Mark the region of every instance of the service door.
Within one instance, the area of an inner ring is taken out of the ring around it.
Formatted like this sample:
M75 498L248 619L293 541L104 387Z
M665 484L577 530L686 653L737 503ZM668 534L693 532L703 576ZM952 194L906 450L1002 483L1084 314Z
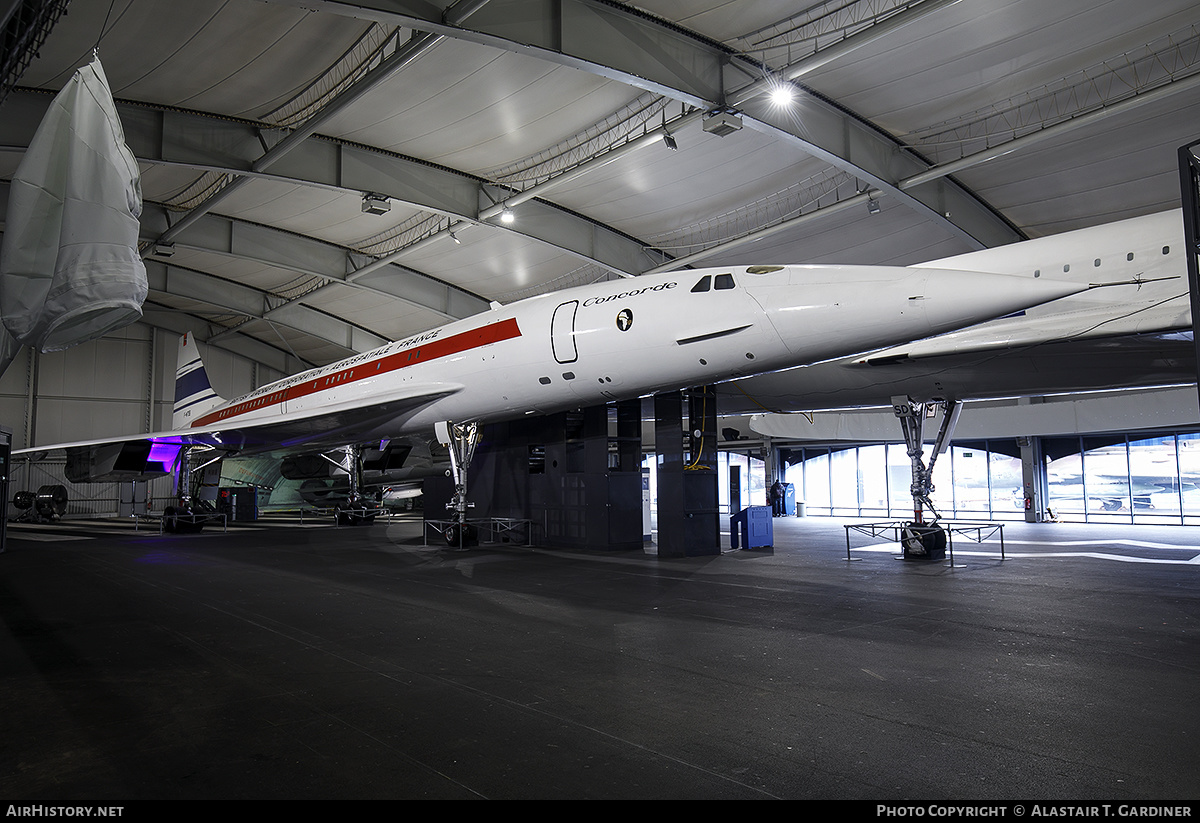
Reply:
M556 308L552 317L551 334L552 350L556 361L561 364L572 363L578 359L578 355L575 340L575 319L579 305L578 301L570 301L561 304Z

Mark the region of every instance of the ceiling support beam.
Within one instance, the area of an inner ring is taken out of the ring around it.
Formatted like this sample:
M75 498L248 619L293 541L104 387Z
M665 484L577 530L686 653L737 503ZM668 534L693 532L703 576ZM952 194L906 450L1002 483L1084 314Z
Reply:
M186 249L246 260L335 283L367 290L437 314L448 320L461 319L487 310L489 303L479 296L395 264L387 266L378 278L367 281L350 281L359 256L348 250L313 238L223 216L209 214L198 220L178 236L174 244L177 250ZM150 236L156 236L159 229L166 221L166 210L157 204L148 204L143 208L142 229Z
M250 170L256 173L264 172L302 146L319 128L367 93L399 72L441 38L430 34L418 35L414 33L414 37L361 80L347 88L299 127L289 132L286 137L252 162ZM178 222L165 231L157 240L162 243L169 242L194 221L205 215L249 180L245 177L238 177L194 208Z
M951 179L941 178L905 189L900 188L900 180L928 168L928 163L881 140L880 135L866 124L809 95L802 95L794 103L794 109L784 111L772 106L768 100L758 97L745 103L743 120L748 127L771 134L849 174L940 223L970 246L977 249L997 246L1025 239L1021 233L982 204L975 196Z
M486 3L453 3L444 11L426 0L266 0L270 2L394 26L401 26L509 51L517 51L594 73L703 108L723 96L731 53L724 46L618 4L591 0L492 0ZM762 75L761 71L749 64L734 67L739 86Z
M649 90L706 110L725 109L736 99L746 125L787 136L794 145L877 187L918 210L975 248L991 247L1025 239L1019 231L952 178L900 190L900 181L927 169L930 165L883 131L802 87L797 116L788 117L770 109L761 94L752 94L770 70L716 43L628 7L596 0L492 0L457 22L422 0L268 0L277 3L415 29L529 55ZM950 0L935 0L922 12L923 3L887 19L888 31L943 5Z
M214 275L149 259L146 263L148 283L150 291L204 303L212 307L214 313L228 313L246 317L249 324L264 322L286 327L305 335L317 338L344 350L346 356L373 349L386 344L389 340L320 311L301 305L291 306L287 312L272 313L269 296L262 291ZM245 325L209 336L209 341L235 334L245 334Z
M285 376L313 367L312 363L306 362L279 348L247 336L239 335L216 342L206 339L211 331L211 325L199 317L165 308L149 301L143 307L142 323L181 336L185 333L191 333L199 340L275 370Z
M271 173L254 170L255 161L261 154L260 127L253 123L195 113L121 102L117 106L128 144L139 161L240 175L242 179L255 178L362 194L370 191L417 208L475 224L494 216L489 209L496 201L529 199L465 173L367 147L316 136L309 136L271 166ZM552 246L620 275L640 274L662 260L647 251L640 241L547 202L537 201L521 205L521 219L510 225L487 224ZM11 95L0 123L0 151L23 152L49 105L52 96L19 89ZM159 227L163 238L177 239L199 216ZM405 249L385 258L388 263L405 256Z
M344 349L347 356L383 346L389 339L305 305L289 306L285 312L273 305L269 293L202 271L149 258L145 260L146 280L151 292L199 302L212 307L212 312L235 314L247 318L247 323L213 334L210 325L150 322L171 312L162 307L154 307L152 295L143 311L143 322L171 330L196 331L203 342L224 341L224 347L242 354L263 344L244 332L257 322L276 324ZM176 250L193 250L243 259L336 282L347 276L347 252L334 246L255 224L209 215L196 222L175 245ZM462 312L464 318L487 309L487 302L442 283L392 265L382 288L372 288L373 292L451 317L449 311ZM161 206L145 204L142 214L143 223L162 225L167 219ZM4 223L8 200L8 182L0 180L0 224ZM314 364L292 357L292 364L308 368ZM274 368L279 356L264 362ZM424 295L429 305L418 301Z
M901 181L900 187L905 190L922 185L930 181L961 172L1015 152L1083 126L1093 125L1110 117L1125 114L1142 106L1163 100L1175 94L1190 90L1200 86L1200 72L1105 107L998 144L992 147L934 167Z
M962 0L924 0L918 4L896 13L842 40L782 68L780 74L782 78L793 82L798 81L801 77L849 54L857 49L875 42L937 10L958 3ZM730 105L737 107L753 96L769 93L778 80L768 76L732 93L730 97Z
M784 231L788 231L810 223L859 206L865 206L870 199L881 194L878 190L873 189L820 208L810 211L739 237L723 242L681 258L675 259L669 264L659 266L646 273L657 273L692 264L719 253L724 253Z

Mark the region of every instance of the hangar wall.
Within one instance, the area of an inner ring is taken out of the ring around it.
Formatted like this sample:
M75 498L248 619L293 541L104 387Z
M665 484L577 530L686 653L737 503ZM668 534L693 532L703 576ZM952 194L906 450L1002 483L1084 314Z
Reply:
M0 379L0 424L13 428L13 449L41 445L169 429L176 366L178 334L136 323L98 340L63 351L43 354L25 348ZM285 375L219 348L205 347L202 354L214 388L224 396L236 396Z
M179 335L174 332L136 323L97 340L59 352L41 353L25 348L0 379L0 425L13 429L13 449L42 445L166 430L170 428ZM67 516L116 512L122 484L111 482L72 484L65 477L65 455L52 455L40 461L14 459L9 490L36 490L44 485L67 485L69 498ZM285 375L219 348L205 348L203 354L213 387L226 396L236 396ZM146 487L152 508L160 508L174 493L171 477L150 480Z

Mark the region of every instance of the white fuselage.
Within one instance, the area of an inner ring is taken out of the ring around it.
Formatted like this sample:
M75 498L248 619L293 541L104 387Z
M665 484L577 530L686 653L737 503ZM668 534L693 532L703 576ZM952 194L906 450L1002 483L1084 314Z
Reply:
M488 421L572 408L687 386L713 383L876 349L985 320L1078 291L1075 285L936 269L838 266L776 266L691 270L602 283L540 296L486 312L284 380L180 421L181 428L213 430L234 428L396 402L405 410L355 435L363 441L428 429L437 421Z

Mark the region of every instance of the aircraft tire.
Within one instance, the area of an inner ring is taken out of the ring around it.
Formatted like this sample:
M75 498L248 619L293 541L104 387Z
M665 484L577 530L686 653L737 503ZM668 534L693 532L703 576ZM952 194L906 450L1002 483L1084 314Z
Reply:
M193 522L189 519L180 519L184 516L191 514L187 510L169 506L164 509L163 516L163 531L172 534L183 534L198 533L202 531L204 523L200 521Z
M335 516L337 525L342 526L353 526L372 525L376 515L359 514L338 510Z
M936 560L944 559L947 542L947 536L945 530L939 525L921 525L910 523L905 525L902 531L902 543L905 558Z
M454 524L447 528L445 535L447 546L454 547L471 545L474 541L476 537L476 528L468 523L461 526ZM462 531L461 540L459 534L460 527Z

